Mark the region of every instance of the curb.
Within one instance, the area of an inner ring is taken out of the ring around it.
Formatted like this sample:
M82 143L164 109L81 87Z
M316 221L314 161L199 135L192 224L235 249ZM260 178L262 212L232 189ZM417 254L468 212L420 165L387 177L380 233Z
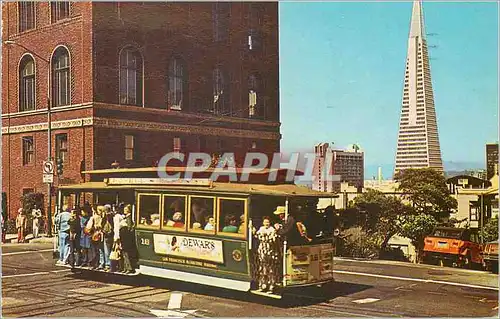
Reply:
M41 235L41 236L37 238L29 237L25 238L27 244L28 243L53 243L55 239L55 237L46 237L46 235ZM14 244L18 244L17 238L17 234L16 236L10 236L12 238L8 238L9 236L7 236L6 241L6 243Z
M55 237L38 237L40 238L35 238L28 241L30 243L54 243L55 239Z
M486 274L497 275L490 272L482 270L477 270L457 268L445 267L440 267L436 265L432 265L421 263L406 262L385 260L375 259L348 258L349 257L334 257L334 261L354 262L363 263L368 263L384 265L390 265L397 266L418 268L436 270L451 270L458 272L476 274Z

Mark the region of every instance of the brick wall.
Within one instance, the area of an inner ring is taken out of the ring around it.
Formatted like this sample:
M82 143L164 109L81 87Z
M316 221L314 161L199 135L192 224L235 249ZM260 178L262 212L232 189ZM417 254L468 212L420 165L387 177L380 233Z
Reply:
M36 69L35 73L36 77L36 109L45 109L47 105L47 72L48 64L55 49L60 45L66 46L70 52L71 78L71 104L79 104L92 101L92 57L91 18L91 4L84 2L71 3L70 18L50 24L50 12L48 2L37 2L36 9L36 28L19 34L17 26L18 2L2 3L3 14L2 21L7 27L3 30L2 41L10 40L17 44L2 45L3 65L2 85L3 89L2 102L2 114L9 113L14 113L19 111L18 83L19 79L18 68L22 55L31 52L35 62Z
M39 131L37 132L29 132L17 134L2 135L2 191L7 192L9 213L11 217L15 217L17 210L20 206L20 198L24 189L30 188L38 192L44 193L47 200L47 187L42 180L42 167L43 163L47 158L47 131ZM68 138L68 160L64 165L64 172L63 177L66 183L78 183L84 181L80 174L81 160L85 161L85 169L92 169L94 155L92 142L94 133L92 127L81 127L68 129L56 130L52 132L52 141L55 141L55 136L58 134L66 133ZM23 158L22 137L29 136L33 137L34 143L35 153L33 162L27 165L23 165ZM54 186L57 186L61 177L55 175L54 180ZM52 144L52 156L54 157L56 153L56 146L54 142Z
M215 67L219 67L225 72L229 85L230 103L233 112L247 114L248 106L248 77L253 72L261 78L262 100L266 107L266 119L279 121L278 107L279 103L277 12L277 3L258 4L261 14L263 23L259 26L263 42L260 49L253 51L248 51L248 31L251 27L249 15L250 5L246 3L232 3L231 9L228 41L213 42L212 3L151 3L146 4L130 3L97 3L93 5L95 77L95 101L118 104L119 67L118 63L120 50L127 45L133 46L139 50L144 60L144 106L150 108L166 108L168 64L173 57L180 57L185 63L187 70L187 100L182 111L201 111L209 108L213 100L212 85L212 72Z
M50 7L48 2L36 2L36 29L18 33L18 2L2 3L3 41L8 40L17 43L2 46L3 59L2 96L2 127L15 127L46 123L48 62L57 46L65 45L70 53L71 77L71 106L53 109L52 122L59 122L85 118L131 121L178 125L204 126L213 131L204 134L206 152L220 152L220 145L242 157L255 141L258 150L270 154L279 151L279 122L278 3L231 3L227 42L213 42L213 3L153 3L71 2L70 18L54 23L50 22ZM183 137L186 152L200 151L199 134L188 130L181 133L133 128L111 128L90 124L84 127L54 128L52 156L55 156L55 134L68 133L69 160L64 169L64 183L81 182L80 165L84 160L85 169L106 168L115 160L129 167L150 166L173 148L173 137ZM23 187L46 193L46 185L42 183L42 164L47 156L47 131L38 127L19 133L2 134L2 190L7 192L10 215L15 217ZM248 117L248 76L255 73L262 81L258 89L259 103L265 104L265 121L234 119L220 119L199 113L213 105L212 74L216 66L226 72L230 96L229 105L235 116ZM119 52L126 45L133 45L142 53L144 68L144 108L119 105L118 95L119 83ZM185 62L187 73L186 99L180 112L166 110L168 64L173 57L181 57ZM36 74L35 111L19 113L19 61L28 50L35 59ZM35 145L35 163L26 166L22 164L22 136L33 136ZM136 135L137 158L127 163L124 158L124 134ZM248 30L257 28L262 42L257 50L248 51ZM252 138L228 134L219 136L215 132L220 128L254 133ZM278 136L272 139L259 137L260 132Z

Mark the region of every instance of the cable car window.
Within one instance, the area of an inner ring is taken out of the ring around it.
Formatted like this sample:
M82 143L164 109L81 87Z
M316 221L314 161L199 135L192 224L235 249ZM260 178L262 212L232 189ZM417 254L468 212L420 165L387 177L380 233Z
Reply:
M227 235L231 236L244 237L246 232L245 204L245 200L223 198L219 198L219 209L218 232Z
M185 231L186 201L187 196L173 195L164 195L163 200L163 228L171 230Z
M160 229L160 195L152 194L140 194L138 197L138 227L143 228L147 228Z
M190 196L190 225L189 227L190 231L195 231L215 233L215 229L216 225L215 220L215 197Z

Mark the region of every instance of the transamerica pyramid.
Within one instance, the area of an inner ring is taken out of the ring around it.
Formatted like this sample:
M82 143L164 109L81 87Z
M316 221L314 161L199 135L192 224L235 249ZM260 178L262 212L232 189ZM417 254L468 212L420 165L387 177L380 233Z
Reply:
M436 116L430 70L428 51L426 42L421 1L414 1L413 7L408 44L401 113L399 127L395 168L394 173L409 168L423 168L430 167L442 172L443 171Z

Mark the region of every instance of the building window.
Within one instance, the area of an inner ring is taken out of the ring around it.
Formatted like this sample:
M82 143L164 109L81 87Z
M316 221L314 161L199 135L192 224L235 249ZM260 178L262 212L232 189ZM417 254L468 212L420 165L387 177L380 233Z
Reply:
M479 210L480 208L476 206L471 205L470 208L470 221L477 221L479 220L478 216Z
M257 112L258 110L258 80L256 75L252 74L249 77L248 82L249 92L248 96L249 102L248 100L249 105L248 114L249 118L252 118L258 116Z
M253 29L250 29L248 33L248 48L250 51L254 51L260 48L261 42L260 35L257 30Z
M205 152L207 147L206 146L207 142L205 136L199 136L198 139L198 150L201 152Z
M261 9L260 4L254 3L250 3L248 10L248 25L249 29L248 34L248 50L253 51L259 49L261 44L261 37L258 30L263 24L262 13Z
M224 74L222 72L219 68L215 68L213 72L213 91L214 99L213 112L217 114L224 115L230 115L226 114L228 109L227 105L228 103L228 95L226 87L225 78Z
M27 165L33 163L34 159L34 148L33 137L31 136L29 137L23 137L22 139L23 159L23 165Z
M173 140L173 151L176 152L181 152L184 148L185 145L183 144L185 143L183 139L179 137L174 137Z
M52 2L51 3L51 22L53 23L63 19L65 19L69 17L70 4L69 1L54 1Z
M181 110L182 108L186 83L185 78L185 70L183 62L179 59L175 58L170 61L168 75L168 94L167 101L169 109Z
M230 3L224 2L218 2L213 5L213 37L215 42L227 40L230 14Z
M20 65L20 71L19 77L20 81L19 88L19 97L20 111L26 111L35 109L35 67L33 58L29 55L25 55L22 59Z
M142 105L142 81L143 73L142 58L139 52L132 48L126 48L121 51L120 58L120 104L138 105L138 106Z
M23 196L26 195L30 194L35 192L33 188L23 188L22 190Z
M58 134L55 136L56 142L56 159L60 159L64 162L62 163L67 163L68 159L68 143L67 134Z
M125 160L129 161L130 160L134 160L134 136L130 135L125 135Z
M21 32L36 28L35 27L35 2L33 1L22 1L24 2L19 2L18 6L19 10L19 31Z
M59 47L54 53L52 60L52 66L53 106L62 106L70 104L70 68L69 53L65 47Z

